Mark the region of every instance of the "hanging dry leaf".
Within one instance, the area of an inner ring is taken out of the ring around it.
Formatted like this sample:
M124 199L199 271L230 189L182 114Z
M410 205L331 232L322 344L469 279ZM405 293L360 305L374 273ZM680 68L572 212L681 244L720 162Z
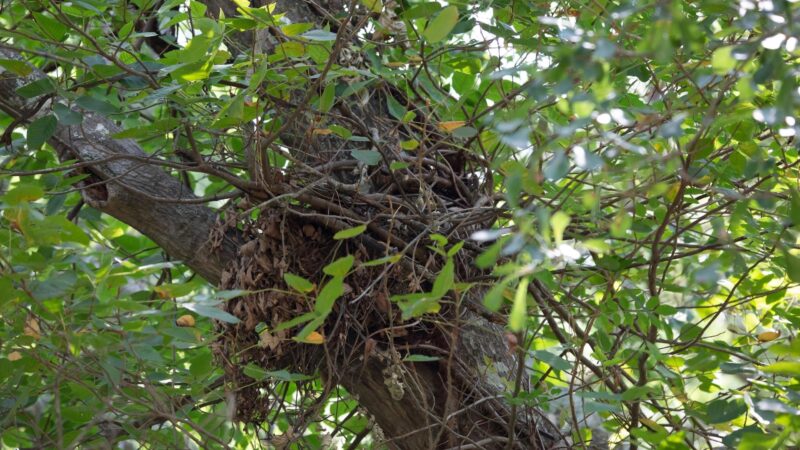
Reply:
M191 315L187 314L179 317L176 321L176 325L180 327L191 327L195 326L196 322L194 317Z
M760 333L757 337L758 341L763 343L772 341L780 337L781 333L778 331L767 331Z
M21 353L17 351L12 351L14 352L9 353L7 357L8 360L13 362L14 361L20 360L22 358L22 354Z
M505 335L509 352L510 353L515 353L517 349L518 343L518 339L516 335L512 333L508 332Z
M439 122L438 127L442 130L448 132L448 133L453 131L464 126L466 121L447 121L445 122Z
M32 337L37 340L41 338L41 331L38 320L34 316L29 316L26 321L24 328L24 334L28 336Z
M265 330L260 333L260 337L259 346L262 348L269 348L270 350L274 350L277 348L281 341L280 337L272 335L268 330Z

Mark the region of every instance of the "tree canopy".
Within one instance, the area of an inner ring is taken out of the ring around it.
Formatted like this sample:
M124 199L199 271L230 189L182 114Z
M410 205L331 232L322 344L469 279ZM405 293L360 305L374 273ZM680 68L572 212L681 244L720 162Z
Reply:
M741 448L786 448L800 444L800 305L800 161L797 141L800 11L795 1L468 0L436 1L395 0L0 0L0 413L2 448Z

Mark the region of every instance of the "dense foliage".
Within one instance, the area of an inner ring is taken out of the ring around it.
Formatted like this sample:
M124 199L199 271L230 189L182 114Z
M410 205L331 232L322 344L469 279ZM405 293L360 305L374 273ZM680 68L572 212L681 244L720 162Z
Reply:
M482 224L471 236L438 234L432 225L416 244L440 256L430 293L392 297L404 320L437 314L445 292L484 288L483 306L504 321L510 350L524 356L526 381L506 379L511 404L538 405L578 447L600 440L645 448L781 448L800 444L800 343L794 338L800 322L800 201L797 134L799 9L793 1L706 0L641 2L621 0L542 2L533 0L308 2L326 13L320 23L289 22L278 7L237 0L236 14L220 14L217 3L191 0L1 0L0 5L0 78L24 77L15 94L36 101L39 110L19 111L0 95L2 247L0 259L0 437L3 447L96 448L106 442L136 448L290 446L294 448L381 446L381 432L351 394L313 375L246 365L244 374L256 381L269 380L274 408L256 425L233 422L231 392L211 348L224 324L239 320L218 307L243 292L214 287L130 226L84 203L81 193L110 182L91 178L84 162L64 157L57 131L99 114L121 126L114 139L134 139L151 158L138 163L159 165L226 219L233 204L256 220L259 208L242 202L259 181L246 154L253 133L265 136L266 158L255 164L277 172L314 165L301 144L278 137L302 118L307 139L336 139L354 174L379 169L388 178L410 176L425 157L454 167L475 208L441 219ZM299 274L286 274L286 284L298 292L341 297L353 260L327 265L323 292ZM379 98L393 135L376 135L344 111L346 104L361 105ZM463 244L483 250L469 265L484 270L482 278L460 279L454 258ZM314 330L332 310L318 306L298 341L323 346L328 337ZM371 230L344 217L335 240L351 239ZM413 200L420 214L435 210L436 196L420 187ZM404 355L411 364L448 357L425 353ZM408 157L388 161L383 146L393 146ZM373 263L398 264L400 254ZM246 46L261 37L272 44ZM554 296L534 295L545 286Z

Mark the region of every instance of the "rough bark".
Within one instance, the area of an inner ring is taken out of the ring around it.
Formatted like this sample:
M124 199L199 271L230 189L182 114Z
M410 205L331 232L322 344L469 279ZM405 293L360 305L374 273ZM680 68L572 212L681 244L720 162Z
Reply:
M130 225L154 241L172 257L183 261L193 270L212 283L219 282L223 268L236 254L237 247L232 239L226 239L219 250L212 250L209 240L209 234L216 221L216 214L203 204L192 204L196 196L158 165L157 160L143 151L132 139L112 139L113 134L122 130L112 121L102 115L74 107L85 118L81 124L72 126L59 126L50 142L64 161L98 162L81 169L90 176L81 183L83 197L87 204ZM17 94L17 88L47 76L38 70L25 77L18 77L7 71L0 73L0 107L6 114L24 123L50 113L51 101L40 97L26 99ZM23 59L15 52L0 48L0 58Z

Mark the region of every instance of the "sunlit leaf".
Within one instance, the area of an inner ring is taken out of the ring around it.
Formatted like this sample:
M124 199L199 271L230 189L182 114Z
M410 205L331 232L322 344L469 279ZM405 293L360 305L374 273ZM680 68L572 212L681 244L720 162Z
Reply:
M447 37L453 29L458 21L459 15L457 6L448 6L440 11L438 15L428 23L423 33L424 38L432 43L440 41Z
M363 233L367 229L366 225L361 225L359 226L339 231L334 235L333 240L340 240L349 239L358 236Z
M308 293L314 290L314 284L308 280L300 276L292 274L287 272L283 276L288 286L297 291L303 293Z

